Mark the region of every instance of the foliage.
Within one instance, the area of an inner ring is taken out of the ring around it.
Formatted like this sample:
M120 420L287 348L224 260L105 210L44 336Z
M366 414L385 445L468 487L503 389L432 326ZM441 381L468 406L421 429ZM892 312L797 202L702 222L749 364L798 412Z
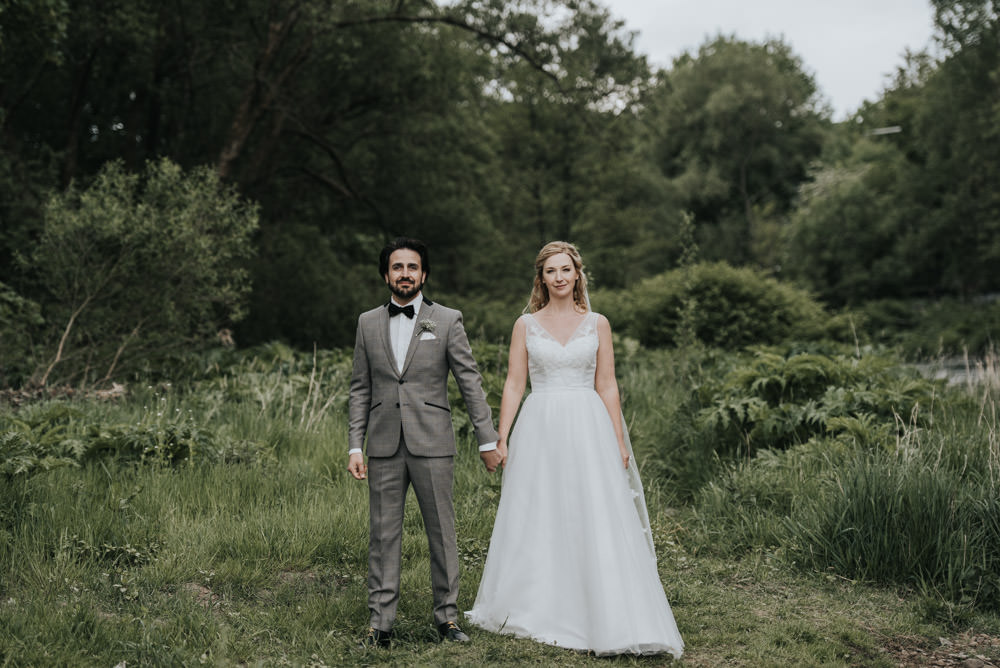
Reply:
M1000 256L999 198L992 184L1000 180L997 77L1000 72L1000 25L994 2L946 0L934 3L942 56L936 61L927 53L908 54L881 98L862 107L850 129L854 144L847 156L829 156L816 173L816 184L803 189L803 205L794 215L788 234L787 265L792 276L809 282L821 295L841 304L876 298L938 298L943 295L967 298L997 292L1000 283L991 268Z
M62 404L55 404L24 412L16 416L0 415L0 471L9 479L15 476L26 476L64 466L77 466L87 450L86 444L68 433L69 423L80 416L80 412Z
M38 304L17 294L10 286L0 282L0 386L11 386L25 377L31 370L33 361L32 338L44 323Z
M995 431L987 424L975 424L984 417L977 403L953 390L936 403L934 420L906 424L888 439L879 439L872 425L856 428L856 434L867 433L866 439L821 435L783 451L767 450L733 468L699 492L697 503L705 529L712 535L714 548L723 552L756 549L778 550L789 560L806 567L866 581L893 583L916 588L930 598L946 600L967 609L1000 607L1000 581L996 554L1000 533L996 503L1000 471L997 467ZM873 440L882 440L881 447L870 447Z
M147 362L165 350L211 340L221 326L239 319L249 287L244 263L251 252L249 240L257 221L256 209L240 200L233 191L222 186L214 172L199 168L186 174L168 160L150 164L142 178L126 172L120 164L110 163L89 188L54 195L47 204L44 229L26 265L46 294L41 304L50 328L43 343L48 351L48 365L39 368L34 379L44 385L50 379L75 379L80 382L105 381L140 363L138 353L143 353Z
M380 244L400 232L428 240L434 256L431 289L466 299L508 301L527 290L531 259L542 243L561 237L579 244L596 288L622 291L676 266L684 250L684 211L690 211L704 258L760 267L806 285L830 304L854 306L868 299L982 295L996 290L996 157L996 7L981 0L944 0L934 3L942 57L908 53L886 91L848 123L832 125L815 82L798 55L779 38L753 43L716 35L654 76L622 22L597 1L338 2L180 4L172 10L149 0L5 2L0 21L0 280L45 309L48 360L37 360L41 379L74 308L52 314L50 292L15 255L30 259L45 224L47 192L88 188L109 162L138 174L148 161L165 157L186 170L212 164L220 180L260 207L260 231L250 242L257 254L244 265L254 284L234 336L241 345L278 339L302 348L350 345L356 315L385 294L371 266ZM70 338L51 380L100 380L135 324L111 336ZM113 374L130 371L134 340L127 343ZM106 319L112 329L113 311L87 306L84 320ZM109 350L77 355L100 339ZM902 132L886 135L872 132L896 125Z
M684 327L690 328L699 342L712 347L737 348L756 343L775 343L788 340L815 340L834 333L846 338L848 334L842 322L832 318L808 293L749 268L735 268L723 263L701 263L648 278L627 290L616 292L595 292L593 299L596 310L606 313L616 327L646 345L654 347L676 345Z
M720 36L703 44L696 54L687 53L676 59L671 69L664 74L648 120L656 129L654 161L677 190L682 208L693 212L704 251L709 259L725 259L736 264L757 261L773 267L770 248L774 241L771 226L791 209L797 186L807 180L807 166L819 155L829 112L820 107L816 84L787 44L778 39L756 44Z
M190 458L205 445L206 436L192 424L150 424L146 421L129 425L81 424L82 410L62 403L55 403L38 409L28 409L15 415L0 416L0 469L8 478L34 475L57 467L77 466L96 457L107 455L125 460L158 461L167 464Z
M837 470L824 493L803 498L801 511L791 518L791 541L799 558L807 565L832 569L843 576L865 580L911 584L955 602L1000 609L1000 507L995 466L984 481L979 472L957 470L938 464L932 451L899 448L894 452L882 451L860 454Z
M713 435L719 452L753 454L765 448L782 449L833 433L836 438L867 448L885 448L894 444L901 424L911 419L921 426L931 419L926 411L932 403L939 385L918 375L917 371L904 369L893 358L869 354L859 358L843 354L759 349L748 363L734 368L717 382L708 381L697 389L698 423Z
M224 442L264 441L276 455L254 465L200 456L188 466L102 454L100 459L8 479L0 488L0 567L7 576L0 585L0 646L8 663L76 665L238 663L366 666L374 662L439 665L608 665L605 659L468 628L474 642L462 647L440 645L430 619L426 540L415 498L406 503L403 542L403 592L390 653L359 652L356 644L366 625L367 490L344 470L347 437L343 408L336 400L316 423L307 419L318 382L322 399L346 389L350 350L299 353L279 343L244 351L214 350L186 362L175 383L136 384L116 403L74 400L0 409L0 416L30 424L31 438L56 442L97 425L123 435L134 425L138 443L160 426L194 424L221 449ZM618 335L616 349L623 399L646 489L661 578L687 645L684 662L699 664L863 665L912 661L915 651L934 659L939 636L956 643L999 633L1000 622L982 587L963 602L927 574L922 585L899 569L851 577L810 559L806 537L829 504L831 516L845 507L834 496L839 481L871 463L883 488L904 494L857 498L857 503L894 503L893 525L913 545L915 522L935 523L918 494L906 494L898 480L924 470L964 472L957 499L978 497L984 529L996 516L997 489L984 484L996 474L995 418L976 412L981 402L942 396L952 413L935 418L932 428L908 430L901 442L908 456L875 449L867 460L846 440L818 440L783 451L766 451L735 469L714 464L718 506L702 499L694 506L673 491L699 470L676 468L672 479L660 478L656 463L672 454L693 387L740 361L733 355L709 350L646 350ZM471 606L489 544L501 479L484 471L471 441L465 439L456 460L455 497L462 576L459 608ZM502 381L503 346L479 339L472 342L489 388ZM995 568L996 551L970 531L966 563ZM995 662L998 649L984 640L973 650Z
M908 360L924 361L969 355L980 359L994 351L1000 336L1000 301L983 299L965 300L954 298L942 298L935 300L875 300L864 304L858 310L860 327L871 340L883 345L896 346Z
M782 274L801 279L824 298L836 304L846 304L891 294L906 295L923 290L916 275L927 276L926 268L901 255L900 240L912 224L915 204L899 201L893 190L916 175L897 148L863 139L855 142L845 162L817 169L812 182L801 187L799 204L783 232L785 245Z

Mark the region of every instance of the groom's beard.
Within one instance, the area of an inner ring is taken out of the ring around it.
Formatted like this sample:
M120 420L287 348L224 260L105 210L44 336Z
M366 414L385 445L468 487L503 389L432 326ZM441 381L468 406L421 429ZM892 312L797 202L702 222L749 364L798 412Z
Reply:
M390 284L390 290L397 300L404 301L413 298L416 294L422 290L423 282L418 282L414 281L409 283L402 283L398 280L395 284Z

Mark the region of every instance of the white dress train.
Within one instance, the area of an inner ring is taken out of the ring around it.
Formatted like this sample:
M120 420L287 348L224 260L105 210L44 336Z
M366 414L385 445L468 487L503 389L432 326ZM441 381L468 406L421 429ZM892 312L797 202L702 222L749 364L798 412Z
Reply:
M598 340L597 315L591 311L563 346L530 315L524 315L531 390L524 402L509 441L509 458L503 474L502 491L486 563L473 609L465 613L471 623L486 630L529 638L548 644L605 655L629 653L642 654L668 652L679 658L684 646L659 579L642 491L633 463L628 472L623 469L614 428L604 404L594 389Z

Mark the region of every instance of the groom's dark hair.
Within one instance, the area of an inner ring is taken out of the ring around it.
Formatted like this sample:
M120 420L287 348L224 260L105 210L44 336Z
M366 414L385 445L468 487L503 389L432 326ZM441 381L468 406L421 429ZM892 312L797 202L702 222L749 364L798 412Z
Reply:
M385 245L380 254L379 264L380 276L384 277L388 273L389 267L389 258L394 251L401 249L407 249L418 253L421 260L421 270L429 276L429 259L427 246L421 241L413 238L405 237L398 237Z

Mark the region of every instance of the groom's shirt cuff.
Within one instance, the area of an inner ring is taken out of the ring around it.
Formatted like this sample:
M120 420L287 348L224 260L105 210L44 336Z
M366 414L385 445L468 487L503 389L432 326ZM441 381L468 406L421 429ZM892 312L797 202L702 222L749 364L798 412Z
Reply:
M481 452L494 451L497 447L497 442L496 441L492 442L479 445L479 451Z
M348 451L349 456L356 453L361 454L363 454L363 450L359 448L353 448Z

